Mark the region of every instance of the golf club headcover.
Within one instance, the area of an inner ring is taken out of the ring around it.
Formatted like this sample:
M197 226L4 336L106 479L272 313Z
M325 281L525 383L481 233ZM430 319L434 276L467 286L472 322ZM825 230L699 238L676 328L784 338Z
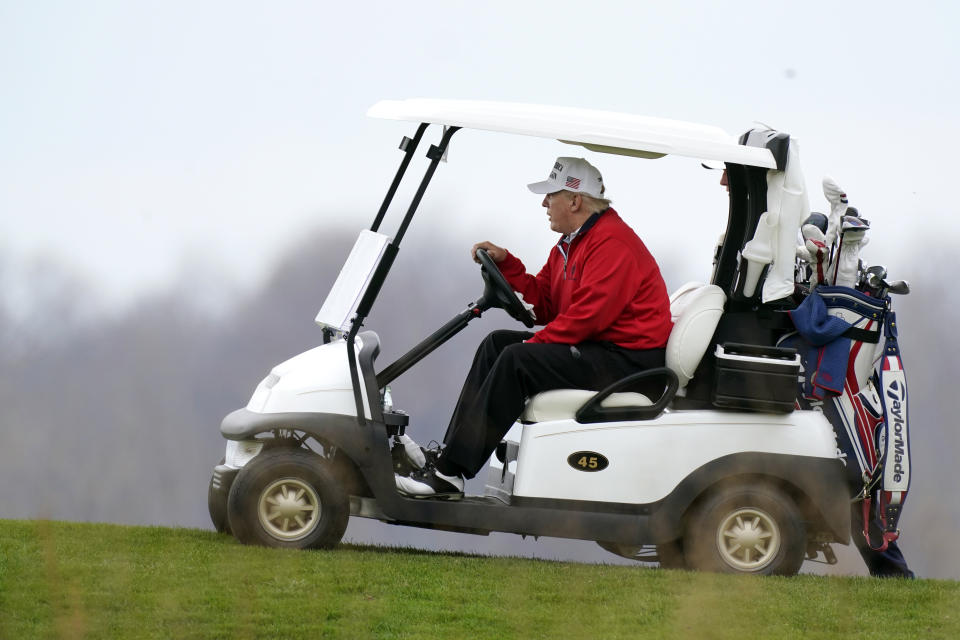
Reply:
M825 242L825 235L821 228L813 224L806 224L800 229L804 240L804 245L798 248L797 255L804 261L808 262L812 270L810 281L811 288L823 282L829 259L829 250Z
M805 225L813 225L819 228L824 233L826 233L828 224L828 218L825 214L817 212L812 212L803 223Z
M845 214L848 206L848 201L846 193L835 180L828 176L824 176L822 183L823 191L825 197L832 207L828 219L828 225L825 234L826 238L825 242L828 247L832 248L836 240L840 230L843 215Z
M869 223L864 219L853 216L844 216L841 226L842 230L841 237L834 265L832 265L833 275L832 283L838 286L855 287L858 281L859 258L861 248L867 244L868 240L864 235L869 228Z

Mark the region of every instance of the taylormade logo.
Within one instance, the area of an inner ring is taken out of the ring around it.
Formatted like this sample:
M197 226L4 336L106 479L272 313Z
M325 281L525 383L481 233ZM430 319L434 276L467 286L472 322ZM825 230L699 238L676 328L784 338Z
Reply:
M897 381L893 381L887 390L887 395L891 402L889 414L893 416L894 466L894 481L901 482L903 475L906 471L903 465L905 454L905 442L903 433L905 422L904 423L902 401L904 397L904 386Z

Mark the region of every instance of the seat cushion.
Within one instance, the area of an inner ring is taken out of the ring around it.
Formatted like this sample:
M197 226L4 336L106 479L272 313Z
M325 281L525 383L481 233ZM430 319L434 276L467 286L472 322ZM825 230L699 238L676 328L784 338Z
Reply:
M577 411L591 398L597 393L597 391L569 389L558 389L540 393L529 400L519 419L523 422L542 422L565 419L573 419ZM632 392L613 393L602 402L601 406L609 408L618 407L643 406L649 406L653 403L643 394Z

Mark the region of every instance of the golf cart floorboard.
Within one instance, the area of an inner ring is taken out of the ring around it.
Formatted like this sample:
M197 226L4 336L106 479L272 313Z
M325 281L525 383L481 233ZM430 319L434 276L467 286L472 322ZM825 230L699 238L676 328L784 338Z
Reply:
M558 537L591 540L611 538L620 541L637 543L641 540L659 539L650 528L650 517L645 515L608 513L595 511L561 510L544 505L526 505L508 504L496 497L468 495L459 500L417 499L397 496L398 502L385 509L388 523L432 529L487 535L492 531L528 535Z
M510 502L492 496L476 495L465 495L461 501L467 503L485 504L495 506L509 506Z

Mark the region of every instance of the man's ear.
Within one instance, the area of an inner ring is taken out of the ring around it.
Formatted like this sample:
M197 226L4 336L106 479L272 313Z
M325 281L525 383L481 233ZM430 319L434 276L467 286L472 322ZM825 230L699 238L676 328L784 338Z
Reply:
M581 195L577 193L573 193L571 196L571 212L577 213L582 207L583 200Z

